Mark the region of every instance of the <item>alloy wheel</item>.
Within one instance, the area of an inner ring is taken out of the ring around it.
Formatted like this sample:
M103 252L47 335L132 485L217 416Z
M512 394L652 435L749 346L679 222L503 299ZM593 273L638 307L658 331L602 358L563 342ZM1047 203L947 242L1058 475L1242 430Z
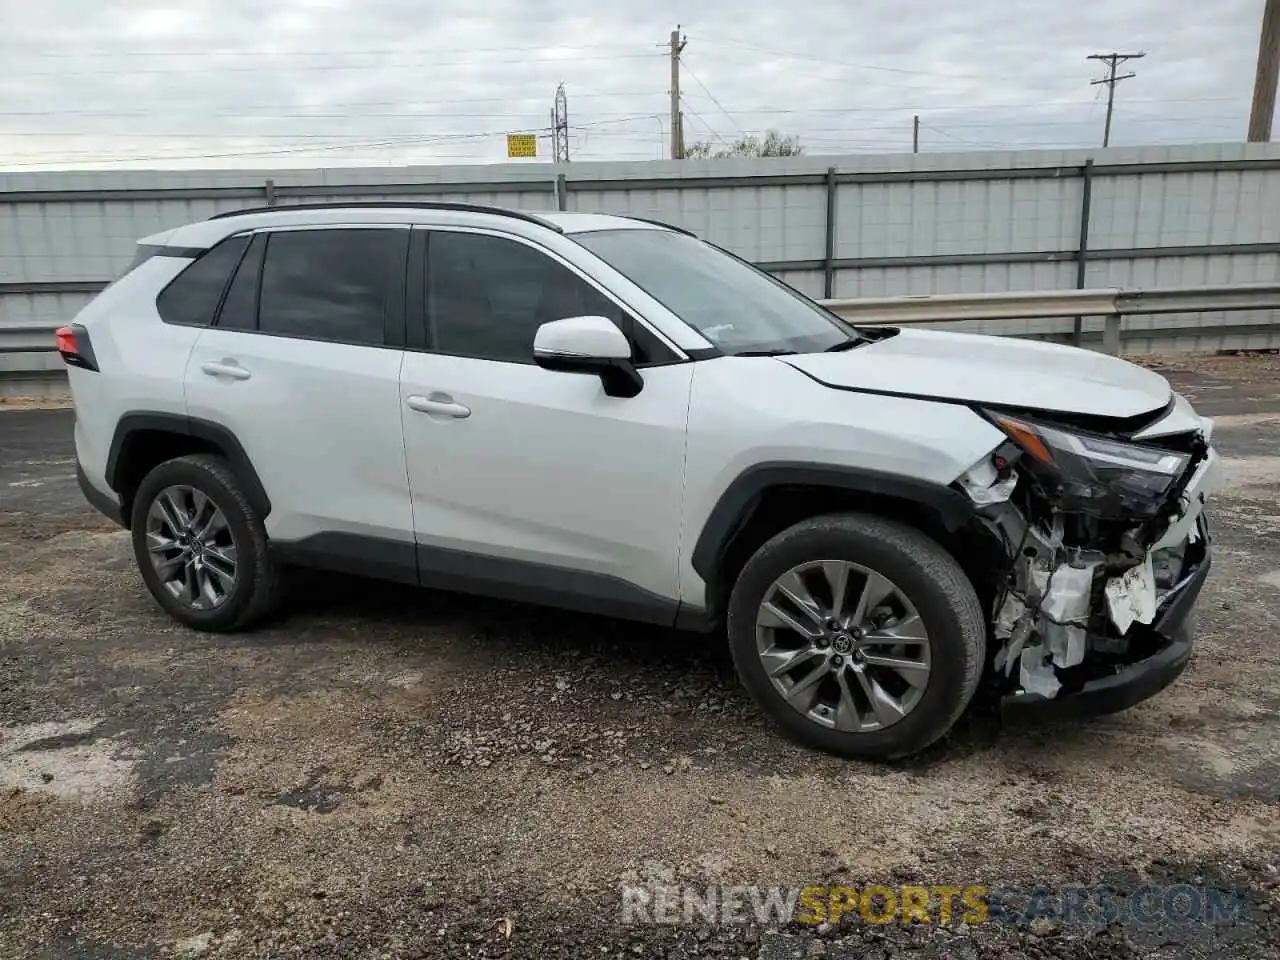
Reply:
M146 545L153 568L165 590L176 600L198 610L211 610L224 603L233 590L237 580L237 548L224 513L207 494L190 485L173 485L160 491L153 500L147 514Z
M791 707L817 724L843 732L873 732L899 722L920 702L929 681L931 666L929 635L915 607L900 587L872 569L849 561L825 560L797 565L775 580L765 592L756 617L757 652L771 684Z

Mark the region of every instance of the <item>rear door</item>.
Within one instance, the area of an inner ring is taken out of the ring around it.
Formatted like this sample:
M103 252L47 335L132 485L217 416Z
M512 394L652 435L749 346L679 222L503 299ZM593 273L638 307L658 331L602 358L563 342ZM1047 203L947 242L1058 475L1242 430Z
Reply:
M310 561L324 564L328 553L408 565L403 578L412 580L412 517L405 466L398 385L402 354L404 311L404 266L410 230L392 225L344 225L255 232L224 295L215 325L201 332L185 372L189 415L219 423L236 436L258 473L272 505L266 528L275 543L300 542Z

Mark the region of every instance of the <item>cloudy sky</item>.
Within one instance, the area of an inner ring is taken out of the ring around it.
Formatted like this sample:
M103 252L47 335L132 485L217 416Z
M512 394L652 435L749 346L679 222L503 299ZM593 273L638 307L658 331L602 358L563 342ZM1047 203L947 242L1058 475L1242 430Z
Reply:
M667 151L669 67L665 44L677 22L687 39L681 74L687 139L723 143L770 128L798 136L810 154L910 151L912 114L921 116L921 151L1099 145L1105 108L1102 64L1085 59L1091 53L1145 51L1147 56L1126 66L1138 75L1118 85L1113 145L1244 139L1263 0L687 0L454 0L7 0L0 0L0 168L312 166L319 164L500 162L507 132L546 132L556 84L567 85L573 159L651 159Z

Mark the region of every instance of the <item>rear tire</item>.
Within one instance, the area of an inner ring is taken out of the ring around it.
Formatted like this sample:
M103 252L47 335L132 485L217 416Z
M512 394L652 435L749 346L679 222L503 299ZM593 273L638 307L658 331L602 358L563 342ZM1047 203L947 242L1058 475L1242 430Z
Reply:
M742 569L730 597L727 626L732 655L739 677L753 697L787 735L805 745L844 757L883 760L915 754L946 734L967 706L978 685L986 655L986 620L972 585L955 559L935 541L906 524L867 514L833 514L813 518L787 529L762 545Z
M227 460L211 454L193 454L164 462L145 476L134 497L131 516L131 532L135 557L144 582L160 606L178 621L197 630L219 632L243 629L267 614L278 600L279 578L262 521L242 490Z

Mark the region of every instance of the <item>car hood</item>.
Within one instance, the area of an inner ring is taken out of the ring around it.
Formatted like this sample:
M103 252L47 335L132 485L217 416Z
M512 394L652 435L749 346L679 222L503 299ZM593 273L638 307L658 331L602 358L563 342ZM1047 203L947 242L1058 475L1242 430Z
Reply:
M891 336L843 352L789 356L780 359L823 384L834 388L906 395L1057 412L1121 418L1133 417L1166 407L1172 394L1168 380L1156 373L1114 357L1082 349L1004 337L938 331L904 329Z

